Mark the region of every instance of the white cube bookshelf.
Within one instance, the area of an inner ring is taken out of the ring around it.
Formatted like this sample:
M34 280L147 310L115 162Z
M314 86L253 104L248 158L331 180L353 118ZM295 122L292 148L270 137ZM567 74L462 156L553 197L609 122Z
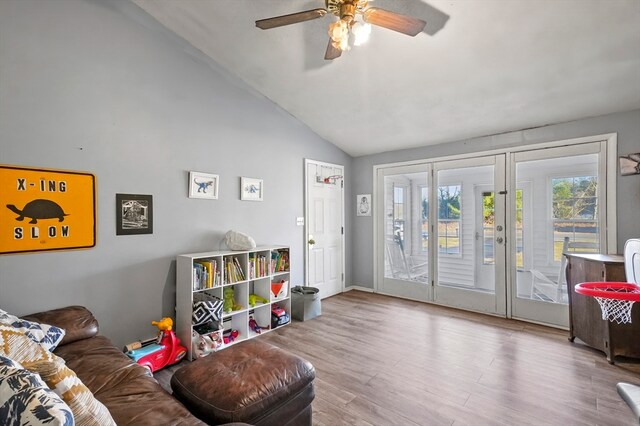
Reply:
M242 341L271 331L271 310L273 305L279 305L291 318L290 275L289 263L290 253L288 246L261 246L250 250L238 251L216 251L185 254L177 256L176 283L176 332L182 343L188 350L188 359L193 360L192 347L192 315L193 303L203 297L203 292L223 299L223 291L227 288L233 288L235 302L241 307L236 310L223 313L223 330L238 329L238 336L233 342L223 346L223 348ZM218 277L212 276L209 282L199 282L194 273L195 264L217 264ZM276 298L271 291L271 283L287 281L286 290L283 296ZM264 328L259 335L248 328L250 316L254 318L258 324ZM249 294L255 294L267 300L267 303L257 302L253 307L249 305Z

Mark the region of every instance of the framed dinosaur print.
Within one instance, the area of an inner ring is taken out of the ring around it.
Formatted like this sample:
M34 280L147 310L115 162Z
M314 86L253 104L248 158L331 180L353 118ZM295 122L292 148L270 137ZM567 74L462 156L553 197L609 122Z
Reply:
M218 199L219 175L197 172L191 171L189 174L189 198Z
M95 247L97 226L96 213L96 178L93 174L85 172L47 169L8 165L0 165L0 255L46 251L80 249Z
M263 201L263 191L264 183L262 179L251 178L247 177L241 177L241 200L258 201Z

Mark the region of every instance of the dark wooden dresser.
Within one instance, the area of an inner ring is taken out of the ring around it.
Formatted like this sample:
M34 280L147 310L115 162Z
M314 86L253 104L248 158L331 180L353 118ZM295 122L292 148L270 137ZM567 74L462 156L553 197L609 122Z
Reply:
M588 345L605 353L608 361L613 364L616 356L623 356L640 358L640 310L639 303L634 304L632 311L632 324L618 324L602 319L601 309L598 303L594 298L576 293L574 288L576 284L584 282L613 281L625 282L624 260L622 255L587 254L565 254L568 260L567 265L567 279L570 322L570 335L569 340L573 342L576 337Z

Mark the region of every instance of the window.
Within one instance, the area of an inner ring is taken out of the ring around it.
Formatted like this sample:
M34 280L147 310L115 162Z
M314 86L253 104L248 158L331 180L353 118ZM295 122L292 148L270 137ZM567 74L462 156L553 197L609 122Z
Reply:
M597 208L597 176L580 176L576 177L563 177L551 179L552 191L553 246L553 259L556 263L561 260L564 238L569 237L570 242L585 243L594 247L591 251L597 252L599 243Z
M461 228L461 185L446 185L438 187L438 249L439 253L454 254L460 254L461 250L460 246L461 240L460 236Z
M420 186L419 189L421 199L420 208L421 213L420 216L421 242L421 250L424 252L428 251L428 237L429 233L428 224L429 204L428 197L428 186Z

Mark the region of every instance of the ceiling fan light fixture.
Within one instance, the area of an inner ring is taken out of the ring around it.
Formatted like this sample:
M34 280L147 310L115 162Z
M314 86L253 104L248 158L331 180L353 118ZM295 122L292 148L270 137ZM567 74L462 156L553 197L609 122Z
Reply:
M331 24L330 23L328 33L334 47L343 51L350 49L348 43L349 35L349 26L347 22L341 19Z
M371 24L356 21L352 26L351 31L354 36L354 43L353 41L354 46L359 46L365 43L369 40L372 28Z
M415 36L424 29L426 22L415 17L403 15L383 9L369 6L369 0L325 0L325 8L318 8L305 11L258 20L256 22L257 27L264 30L303 22L323 17L328 14L335 16L338 20L330 24L328 30L329 40L325 54L325 60L332 60L340 57L342 52L350 49L349 42L351 37L354 46L359 46L368 41L371 31L371 25L382 27L410 36Z

